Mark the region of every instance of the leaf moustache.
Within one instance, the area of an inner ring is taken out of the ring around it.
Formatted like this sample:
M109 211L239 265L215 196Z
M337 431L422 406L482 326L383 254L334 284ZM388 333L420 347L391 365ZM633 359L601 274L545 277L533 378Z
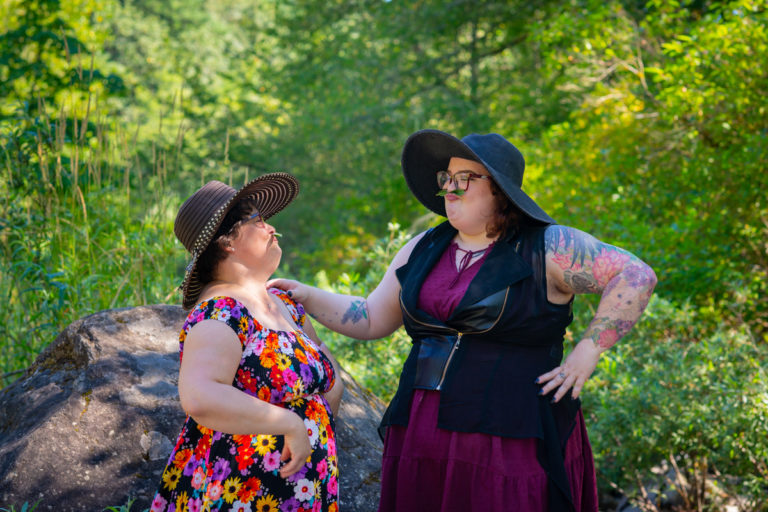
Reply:
M462 196L465 192L464 190L458 189L455 190L451 192L445 189L442 189L437 192L436 196L443 197L450 193L455 195L458 196Z

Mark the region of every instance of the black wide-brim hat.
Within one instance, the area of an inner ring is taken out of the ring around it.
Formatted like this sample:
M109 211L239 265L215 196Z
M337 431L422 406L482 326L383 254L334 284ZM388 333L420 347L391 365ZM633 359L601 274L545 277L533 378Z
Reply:
M183 295L183 307L188 310L196 303L202 290L206 283L200 282L197 272L198 257L206 250L230 209L243 199L250 198L254 199L261 217L266 220L283 209L297 196L299 188L298 179L286 173L279 172L263 175L249 182L238 190L219 181L210 181L204 185L185 201L179 209L174 225L174 233L191 255L191 259L186 268L185 276L180 288Z
M401 162L406 183L416 198L430 210L442 216L446 216L445 199L436 195L440 189L436 179L436 172L447 169L450 159L456 157L479 162L487 169L495 182L513 204L534 221L545 224L557 223L522 190L522 185L525 162L521 152L501 135L493 133L484 135L472 134L460 139L439 130L428 129L419 131L409 136L404 146Z

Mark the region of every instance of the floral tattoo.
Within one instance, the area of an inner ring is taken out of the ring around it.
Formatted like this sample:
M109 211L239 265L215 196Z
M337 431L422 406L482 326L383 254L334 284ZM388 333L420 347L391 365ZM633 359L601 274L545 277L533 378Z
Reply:
M563 282L575 293L602 293L602 298L596 315L584 334L583 338L592 340L596 346L606 349L613 345L631 329L647 306L656 282L656 276L651 268L634 255L620 248L601 242L590 235L569 227L555 225L547 228L545 235L545 246L547 257L563 271Z
M365 300L359 300L359 299L351 302L350 306L344 314L341 321L342 324L345 324L349 321L356 324L362 319L367 319L368 317L367 304Z

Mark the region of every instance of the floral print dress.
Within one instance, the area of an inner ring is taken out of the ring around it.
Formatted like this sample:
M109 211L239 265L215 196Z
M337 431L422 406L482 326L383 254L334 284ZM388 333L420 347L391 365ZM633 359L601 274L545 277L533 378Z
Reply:
M215 297L198 304L189 314L180 333L181 359L185 339L190 329L200 321L212 319L226 323L234 330L240 340L243 351L233 386L254 397L291 410L303 418L313 451L309 462L298 472L285 479L278 475L284 439L281 435L233 435L205 428L188 415L162 476L162 482L150 508L151 512L197 512L201 511L274 512L337 511L338 473L333 417L328 403L321 393L329 391L335 378L332 364L300 327L297 331L276 331L263 327L249 313L243 304L231 297ZM285 303L298 327L304 326L305 314L303 308L280 290L272 289L273 293Z

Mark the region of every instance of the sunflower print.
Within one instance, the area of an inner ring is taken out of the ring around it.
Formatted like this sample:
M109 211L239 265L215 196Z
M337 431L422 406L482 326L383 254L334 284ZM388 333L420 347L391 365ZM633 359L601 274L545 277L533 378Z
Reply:
M279 477L280 456L284 443L283 436L262 434L234 435L212 430L196 423L193 418L187 416L162 476L149 512L199 512L203 511L274 512L290 511L295 512L338 511L338 477L334 420L328 403L322 395L332 387L335 377L331 363L302 329L305 319L304 308L278 289L272 292L285 303L298 327L296 331L275 331L264 327L251 316L243 304L231 297L215 297L199 303L189 314L180 333L180 360L183 356L184 342L190 329L202 320L215 319L231 327L241 341L243 353L233 386L246 393L297 413L304 421L313 450L311 457L300 471L285 479Z

